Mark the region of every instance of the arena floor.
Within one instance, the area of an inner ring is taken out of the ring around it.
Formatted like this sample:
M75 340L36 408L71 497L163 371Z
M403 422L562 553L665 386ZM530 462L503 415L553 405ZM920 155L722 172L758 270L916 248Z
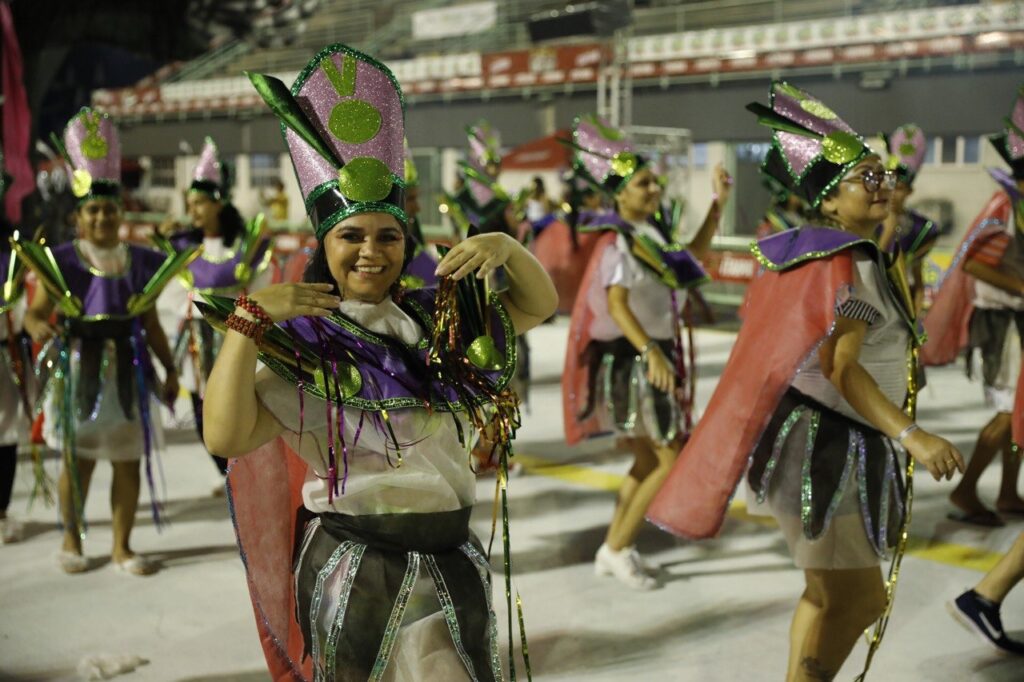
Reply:
M630 463L603 441L570 450L562 441L559 381L567 327L564 320L531 332L535 385L517 446L526 473L510 482L515 583L523 599L534 679L550 681L781 680L785 673L789 616L802 587L801 573L792 567L780 534L766 519L753 519L736 505L719 539L699 543L681 542L648 525L638 543L663 569L664 586L641 594L593 574L591 562L610 517L615 488ZM0 680L74 680L82 658L97 654L138 655L149 662L119 680L256 682L267 678L224 498L211 496L217 474L190 428L169 431L164 461L169 526L158 534L142 506L133 547L162 561L164 570L146 579L115 572L109 564L109 467L98 466L86 513L92 522L85 549L98 566L84 575L64 576L54 560L60 543L55 511L38 504L26 511L31 472L26 463L20 467L12 513L27 522L25 542L0 548ZM1024 660L1000 657L953 621L944 604L978 579L1024 528L1022 521L994 530L979 530L945 520L950 485L919 475L910 548L886 640L868 679L910 681L1023 680ZM988 417L978 386L970 384L959 367L931 371L921 399L920 421L970 452L976 431ZM698 334L700 371L699 398L705 404L728 355L734 335L704 330ZM489 534L494 478L481 478L474 528L483 538ZM1024 638L1024 589L1012 593L1003 608L1007 629ZM837 679L853 680L863 664L864 647L860 644ZM996 465L983 478L983 492L992 500L1000 474ZM180 401L179 419L191 416L187 401ZM503 594L496 585L495 600L503 612Z

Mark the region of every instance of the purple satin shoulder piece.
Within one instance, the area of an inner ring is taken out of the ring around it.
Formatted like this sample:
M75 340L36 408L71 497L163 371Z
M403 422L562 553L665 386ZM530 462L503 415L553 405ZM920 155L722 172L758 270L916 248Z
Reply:
M415 277L423 281L425 287L432 287L436 286L438 279L434 273L438 263L430 253L423 249L411 260L405 270L405 274Z
M331 318L300 317L290 321L288 327L294 339L320 355L324 344L331 347L337 360L351 363L357 368L362 380L360 389L354 397L362 400L375 401L412 398L433 403L439 400L456 402L459 398L456 392L441 382L427 364L427 344L415 348L407 346L392 338L368 332L346 318L344 325ZM407 292L402 307L412 319L424 326L425 336L429 338L429 332L416 306L428 317L433 316L435 288L424 288ZM509 346L500 317L492 311L491 334L499 351L507 357ZM483 372L493 383L502 375L502 370ZM464 346L468 346L474 339L463 339Z
M237 268L245 254L240 247L231 259L221 262L214 262L206 259L201 255L188 266L193 278L195 289L230 289L238 286ZM261 263L270 245L270 240L264 239L260 244L252 261L253 266ZM180 238L177 242L172 242L179 252L193 245L194 241Z
M1001 168L988 168L987 171L992 178L1009 197L1015 203L1022 199L1022 195L1017 186L1017 182L1010 173Z
M771 235L758 241L757 247L761 254L773 265L781 267L796 261L802 261L821 257L856 242L865 241L850 232L827 227L806 225L801 227Z
M128 303L131 296L140 293L166 259L161 252L134 245L129 245L129 268L122 276L107 277L94 274L79 256L74 241L56 246L51 251L71 293L83 303L83 315L89 317L108 315L125 316L128 312Z

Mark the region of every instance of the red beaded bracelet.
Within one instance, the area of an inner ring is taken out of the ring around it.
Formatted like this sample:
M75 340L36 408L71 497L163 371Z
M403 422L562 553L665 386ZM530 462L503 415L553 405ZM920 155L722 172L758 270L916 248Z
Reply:
M265 326L260 322L246 319L233 313L227 317L225 324L227 328L235 331L255 341L258 346L261 342Z
M266 327L272 326L273 322L268 313L257 303L251 300L247 295L243 293L236 299L236 306L241 308L257 319L255 320Z

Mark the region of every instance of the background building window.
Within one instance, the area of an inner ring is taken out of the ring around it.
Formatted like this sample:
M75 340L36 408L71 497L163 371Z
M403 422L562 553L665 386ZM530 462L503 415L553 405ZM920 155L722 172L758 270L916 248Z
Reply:
M942 143L941 164L953 164L957 163L957 136L942 136Z
M150 174L150 185L153 187L159 187L172 188L176 186L175 169L175 157L171 156L158 156L156 157L151 157Z
M963 154L963 158L962 162L965 164L978 164L980 161L980 148L981 138L974 136L964 137Z
M250 186L256 188L266 188L273 187L280 178L280 169L279 156L276 154L266 154L259 153L250 155Z

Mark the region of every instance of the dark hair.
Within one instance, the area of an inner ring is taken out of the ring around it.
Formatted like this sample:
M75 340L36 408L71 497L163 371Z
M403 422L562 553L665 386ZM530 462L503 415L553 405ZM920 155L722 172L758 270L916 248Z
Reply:
M330 271L327 261L326 250L322 240L318 242L306 265L302 279L304 283L328 283L333 287L330 293L336 296L341 296L337 283ZM410 234L408 227L399 222L405 239L405 250L402 268L402 273L404 273L415 252L416 245Z
M245 228L244 220L234 205L225 200L218 216L221 235L224 246L230 248Z

